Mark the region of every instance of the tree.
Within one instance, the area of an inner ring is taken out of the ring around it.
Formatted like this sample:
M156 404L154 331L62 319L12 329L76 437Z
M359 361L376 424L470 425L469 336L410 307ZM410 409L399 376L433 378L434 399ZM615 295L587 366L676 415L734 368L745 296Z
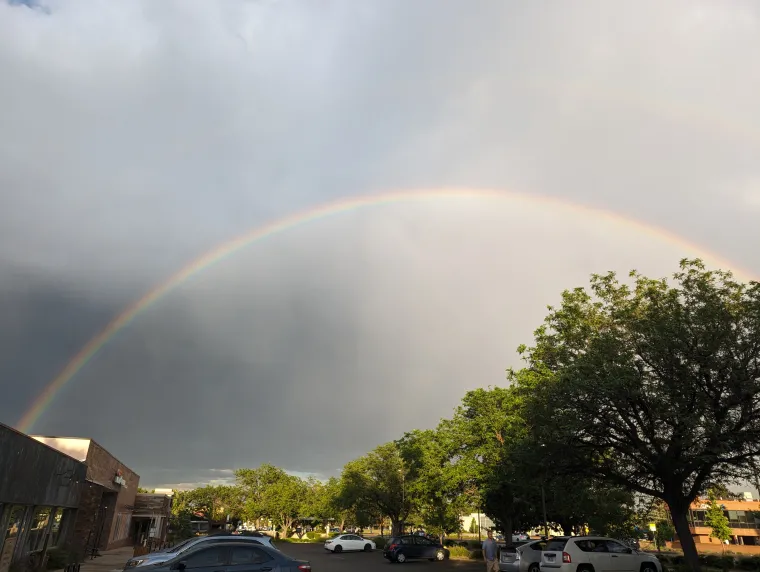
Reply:
M407 468L407 494L411 499L416 513L426 529L438 535L442 543L444 535L459 531L461 527L461 517L468 505L468 500L456 467L451 462L451 455L439 433L432 430L421 431L417 430L406 434L396 444Z
M148 494L155 494L156 490L154 489L149 489L141 487L138 487L137 492L137 493Z
M656 528L654 538L657 549L660 551L667 541L672 541L675 535L675 530L670 522L666 520L661 520L655 523Z
M717 497L714 491L711 489L708 494L708 508L705 513L705 523L711 528L711 532L710 536L719 540L725 549L725 542L729 540L732 535L732 531L729 525L729 518L724 514L724 509L717 501Z
M700 260L683 260L671 286L667 280L652 280L632 271L632 286L620 283L614 273L592 276L590 293L581 287L563 293L561 307L551 308L543 326L535 330L535 347L518 349L528 364L524 374L509 373L527 391L529 426L552 458L571 458L576 470L646 495L663 499L668 505L690 569L699 571L699 561L686 516L690 505L707 483L744 477L760 452L760 283L738 284L729 272L706 270Z
M379 446L369 453L346 464L342 472L343 496L347 505L389 516L392 526L392 534L400 534L401 524L411 512L411 499L406 494L406 478L407 468L395 443L388 443Z

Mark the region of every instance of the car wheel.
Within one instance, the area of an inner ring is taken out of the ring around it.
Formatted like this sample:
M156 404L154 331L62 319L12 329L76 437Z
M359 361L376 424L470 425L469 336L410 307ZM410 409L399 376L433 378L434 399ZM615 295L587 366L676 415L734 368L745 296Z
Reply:
M657 572L656 568L653 564L649 563L648 563L641 565L641 572Z
M342 546L340 545L336 545L333 551L336 553L341 553L342 551Z
M443 561L445 558L445 552L442 550L438 550L436 553L436 560L439 561Z
M372 547L371 544L367 543L369 544L365 544L364 549L364 551L372 551Z
M534 563L532 564L531 564L528 570L528 572L540 572L540 566L538 563Z
M406 556L401 552L399 552L396 556L396 562L400 563L404 563L406 560Z

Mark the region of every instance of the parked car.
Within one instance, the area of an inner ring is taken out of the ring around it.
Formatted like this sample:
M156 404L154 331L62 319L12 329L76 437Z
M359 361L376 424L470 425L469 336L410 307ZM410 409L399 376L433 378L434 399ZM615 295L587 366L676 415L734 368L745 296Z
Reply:
M404 563L408 560L419 559L427 559L433 561L442 561L449 558L450 551L434 540L416 535L402 535L392 537L383 549L383 556L392 562Z
M543 552L540 568L541 572L583 572L613 570L643 572L662 572L662 567L658 559L653 555L635 550L614 539L602 537L582 536L583 537L555 538L549 540Z
M514 541L509 545L500 548L499 570L503 572L540 572L540 566L542 558L542 552L548 542L544 540L537 540L533 541Z
M255 534L248 532L240 534L224 532L213 535L193 538L180 543L169 549L134 557L128 560L125 566L125 570L161 563L172 559L176 556L185 552L199 545L204 545L222 542L233 539L265 546L272 549L276 549L273 545L269 536L258 533Z
M376 549L376 544L372 541L355 534L341 534L325 541L324 548L329 551L336 553L340 553L344 551L371 551Z
M280 572L311 572L311 566L309 562L292 558L273 548L254 542L252 538L228 536L217 542L203 542L177 554L169 560L150 564L144 567L144 572L183 572L187 569L210 570L238 570L247 572L257 570L276 570Z

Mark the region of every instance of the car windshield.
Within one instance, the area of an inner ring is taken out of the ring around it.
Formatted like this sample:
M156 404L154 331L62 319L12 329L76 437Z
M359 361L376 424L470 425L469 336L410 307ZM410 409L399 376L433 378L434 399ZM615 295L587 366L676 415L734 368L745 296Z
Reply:
M169 550L166 552L172 553L176 553L180 551L185 547L191 543L197 540L196 538L191 538L193 539L186 540L180 543L173 547Z

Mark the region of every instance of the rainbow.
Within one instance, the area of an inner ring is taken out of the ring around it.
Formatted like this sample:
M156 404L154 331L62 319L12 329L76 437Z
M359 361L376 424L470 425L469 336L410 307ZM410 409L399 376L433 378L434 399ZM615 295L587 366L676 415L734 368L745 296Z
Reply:
M137 317L192 276L224 260L249 245L302 225L343 213L384 204L424 201L437 201L445 198L507 200L516 205L537 205L559 207L571 214L588 216L616 224L669 242L687 251L704 253L702 257L723 268L730 268L735 266L674 234L659 228L607 211L568 202L559 198L513 192L482 189L433 189L389 192L348 198L325 204L287 216L256 228L221 245L194 260L151 290L128 307L87 343L37 397L29 408L22 416L16 428L23 432L28 432L53 401L62 388L111 340ZM739 278L748 280L749 272L736 272Z

